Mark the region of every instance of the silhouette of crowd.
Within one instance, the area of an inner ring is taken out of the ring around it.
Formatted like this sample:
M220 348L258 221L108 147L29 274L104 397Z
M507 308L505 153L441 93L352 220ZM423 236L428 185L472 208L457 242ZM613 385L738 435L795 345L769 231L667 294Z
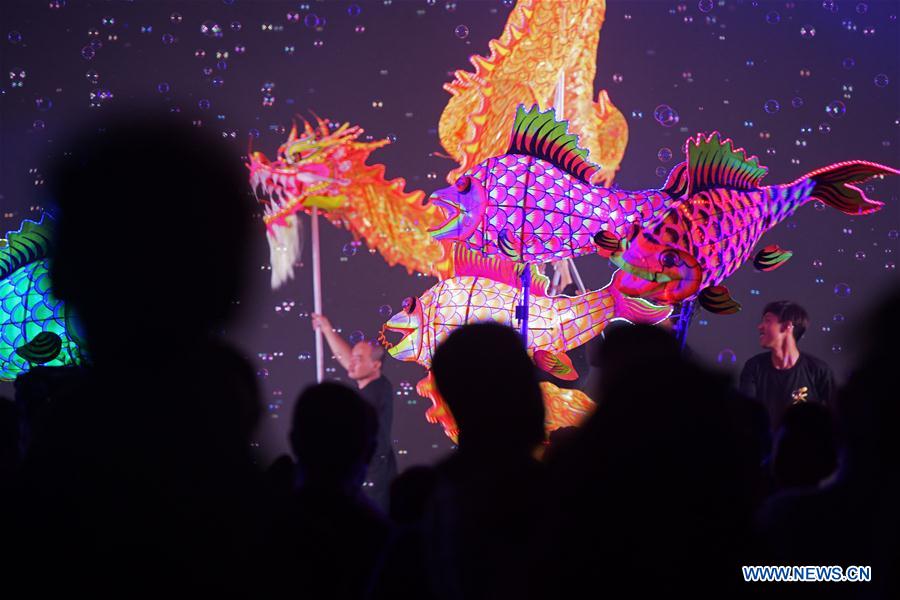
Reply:
M242 165L212 138L165 115L113 119L77 139L53 175L58 227L52 274L57 295L78 311L86 333L92 366L78 369L34 368L16 381L16 400L0 400L0 506L3 516L0 589L36 597L53 596L386 598L440 599L709 597L722 598L815 594L853 598L899 598L898 395L892 380L900 331L900 289L872 311L859 366L839 392L836 411L813 404L794 404L773 432L763 406L741 395L729 379L685 357L671 333L658 327L637 325L612 329L590 362L600 368L591 393L599 406L583 425L545 435L539 377L515 330L491 323L458 328L437 350L433 362L434 381L459 425L458 449L439 464L407 468L391 484L389 512L380 511L360 490L377 442L378 416L356 391L335 382L309 386L297 398L290 433L291 452L264 469L254 461L250 438L260 416L259 391L251 363L218 338L242 291L253 222ZM741 565L872 565L872 582L850 584L750 584L743 581Z

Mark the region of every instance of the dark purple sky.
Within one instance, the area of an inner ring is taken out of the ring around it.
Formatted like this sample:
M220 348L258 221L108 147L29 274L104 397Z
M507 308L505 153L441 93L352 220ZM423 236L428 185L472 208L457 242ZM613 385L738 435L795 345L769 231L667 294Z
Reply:
M392 176L405 176L409 187L430 191L440 186L451 162L429 155L441 150L435 128L448 96L441 87L472 53L486 53L488 40L499 35L511 6L501 1L285 2L240 0L97 2L50 0L7 0L0 5L0 55L3 77L0 95L0 205L3 230L13 230L45 201L41 170L66 131L90 114L132 98L202 114L202 126L222 131L241 153L254 133L253 146L272 156L294 114L311 110L331 119L359 124L376 137L395 135L398 142L374 154ZM630 189L652 188L679 158L684 141L691 133L718 129L757 156L770 169L765 183L786 183L829 163L856 157L899 166L900 126L898 6L896 2L757 2L726 0L711 2L609 2L599 48L596 89L605 88L629 120L629 143L616 184ZM734 371L758 350L754 327L765 302L788 297L805 305L813 321L801 347L831 363L841 379L852 365L855 327L865 310L897 275L900 180L876 182L870 195L888 203L880 214L856 219L808 205L762 239L796 252L787 265L769 274L744 267L726 283L745 309L736 316L698 315L690 332L690 344L708 361ZM260 232L255 260L261 266L243 317L228 333L258 365L268 404L262 447L267 456L281 451L292 399L314 376L313 339L308 316L312 301L310 269L304 266L293 282L277 292L269 292L264 235ZM379 312L425 290L435 280L410 276L364 250L347 257L341 251L351 238L346 231L323 227L323 261L326 310L337 328L374 337L384 319ZM424 422L425 402L412 393L396 396L394 436L401 466L433 460L451 446L438 427ZM589 288L605 284L611 272L604 260L585 256L577 262ZM389 361L385 370L397 390L424 375L419 366ZM654 121L654 109L665 103L679 114L678 124L667 128ZM263 106L261 88L274 83L274 105ZM846 114L828 115L826 106L842 101ZM344 375L335 361L329 361L329 376ZM460 24L469 28L464 40L454 33ZM659 158L664 147L674 155L668 162ZM173 212L172 225L190 228Z

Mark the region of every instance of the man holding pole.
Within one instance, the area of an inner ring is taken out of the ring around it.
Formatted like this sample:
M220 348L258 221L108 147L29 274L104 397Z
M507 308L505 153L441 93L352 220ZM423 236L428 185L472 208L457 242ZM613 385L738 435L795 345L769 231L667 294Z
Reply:
M352 347L333 329L329 320L322 314L312 313L313 328L322 332L334 356L359 388L360 395L376 409L379 423L376 450L369 467L363 490L372 501L384 511L388 510L390 485L397 472L396 461L391 442L391 430L393 411L393 386L381 372L384 349L380 346L363 340Z

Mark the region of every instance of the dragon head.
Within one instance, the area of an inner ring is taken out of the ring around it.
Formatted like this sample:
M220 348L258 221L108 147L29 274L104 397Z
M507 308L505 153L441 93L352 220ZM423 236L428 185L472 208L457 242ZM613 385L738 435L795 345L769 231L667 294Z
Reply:
M373 150L387 144L387 140L368 142L357 141L364 130L346 123L339 126L318 117L316 127L304 120L302 133L298 133L297 124L293 126L287 140L279 147L276 160L271 161L261 152L250 150L249 157L250 183L258 201L265 206L264 221L269 229L276 225L285 226L289 217L300 211L307 211L315 206L330 212L343 206L347 198L342 189L349 184L353 166L363 164Z

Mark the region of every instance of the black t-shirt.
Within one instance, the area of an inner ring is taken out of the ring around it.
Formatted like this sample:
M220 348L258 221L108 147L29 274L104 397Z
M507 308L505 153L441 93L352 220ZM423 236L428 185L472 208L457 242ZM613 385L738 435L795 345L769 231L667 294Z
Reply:
M359 390L360 395L375 408L378 418L378 437L375 458L392 453L391 434L393 411L393 386L383 374L377 379L370 382L363 388Z
M834 377L830 368L824 361L805 353L801 353L795 365L788 369L777 370L771 362L771 353L765 352L750 358L745 364L740 377L740 389L742 393L761 402L769 410L770 423L773 430L778 427L782 416L787 407L796 402L819 402L830 406L835 389Z

